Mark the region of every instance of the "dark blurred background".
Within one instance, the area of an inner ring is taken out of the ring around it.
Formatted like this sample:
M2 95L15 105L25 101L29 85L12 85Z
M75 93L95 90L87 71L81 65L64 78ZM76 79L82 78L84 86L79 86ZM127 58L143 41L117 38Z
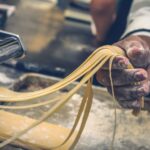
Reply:
M29 72L36 72L46 74L63 78L69 74L83 62L98 46L95 42L95 39L91 32L91 24L90 5L90 1L86 0L26 0L0 0L1 4L14 5L15 9L14 13L10 16L6 16L6 10L0 10L0 23L1 29L15 33L19 34L22 39L27 50L27 54L25 58L20 60L13 60L5 63L4 65L8 67L13 67L22 71ZM131 0L123 0L118 3L117 11L118 15L116 21L110 30L108 36L106 40L103 44L111 44L119 39L125 27L126 23L126 18L131 4Z

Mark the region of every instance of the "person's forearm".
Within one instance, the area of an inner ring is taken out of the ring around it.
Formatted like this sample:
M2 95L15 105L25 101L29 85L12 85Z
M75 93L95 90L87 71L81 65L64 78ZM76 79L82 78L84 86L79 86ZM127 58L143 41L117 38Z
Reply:
M124 33L121 38L121 40L124 39L123 41L126 41L126 39L131 39L132 41L136 40L138 41L144 46L145 50L146 51L150 51L150 23L149 19L150 15L150 0L133 0L133 1L130 12L129 13L128 19L128 23L126 27L126 29ZM150 58L148 58L147 61L149 60L150 62Z
M128 23L125 31L122 37L123 38L127 37L131 35L138 35L143 36L150 37L150 23L149 19L150 15L150 0L134 0L132 4L131 10L130 10L128 18ZM144 37L144 40L149 41L148 39Z
M145 43L149 46L148 47L150 51L150 36L138 35L144 42L147 42Z

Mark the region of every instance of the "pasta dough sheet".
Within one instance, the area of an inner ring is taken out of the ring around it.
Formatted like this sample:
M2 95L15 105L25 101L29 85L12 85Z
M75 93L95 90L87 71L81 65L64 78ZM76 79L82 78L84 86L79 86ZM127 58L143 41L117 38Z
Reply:
M70 129L56 125L44 122L42 123L31 130L21 137L14 143L12 144L18 145L22 147L34 150L42 149L41 150L47 149L51 149L51 147L54 147L62 143L70 132ZM3 140L8 138L21 131L26 128L34 122L36 121L35 119L31 119L31 118L19 115L1 110L0 113L0 139ZM76 132L71 138L65 145L60 148L56 149L59 150L67 150L72 143L75 138L75 137Z

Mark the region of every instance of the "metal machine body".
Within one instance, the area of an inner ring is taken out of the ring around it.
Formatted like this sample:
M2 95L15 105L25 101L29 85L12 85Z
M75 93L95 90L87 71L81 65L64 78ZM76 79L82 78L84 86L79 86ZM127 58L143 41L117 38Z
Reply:
M24 46L19 36L20 35L18 35L8 32L1 30L0 31L0 63L1 63L8 60L9 59L13 58L17 58L21 57L25 54L25 50L26 51Z

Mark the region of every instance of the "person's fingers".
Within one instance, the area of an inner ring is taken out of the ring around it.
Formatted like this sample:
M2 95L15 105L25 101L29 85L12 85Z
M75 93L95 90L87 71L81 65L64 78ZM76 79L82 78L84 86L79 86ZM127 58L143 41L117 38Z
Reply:
M140 37L132 36L134 37L130 37L125 40L123 40L115 44L117 46L121 48L125 51L127 56L132 64L136 67L147 68L147 67L150 63L150 51L148 46Z
M118 101L129 100L133 101L134 100L139 99L139 98L148 94L149 94L150 88L149 82L147 81L144 82L139 85L122 86L118 87L119 86L115 86L114 89L115 96ZM112 93L111 87L107 87L109 93Z
M112 69L126 69L127 67L130 63L128 59L129 58L127 58L123 56L119 56L115 57L115 58L112 64ZM108 62L104 64L102 68L105 70L109 70L109 62Z
M150 53L149 49L146 48L141 44L134 41L133 43L129 43L126 45L127 49L126 47L127 51L127 55L129 58L132 64L136 67L142 67L147 68L147 67L149 64Z
M130 85L135 83L136 82L140 82L146 80L148 76L146 71L143 69L125 69L123 70L112 70L112 77L113 85L116 86ZM107 86L111 86L110 82L109 71L107 70L100 70L98 74L97 75L97 79L102 85Z

